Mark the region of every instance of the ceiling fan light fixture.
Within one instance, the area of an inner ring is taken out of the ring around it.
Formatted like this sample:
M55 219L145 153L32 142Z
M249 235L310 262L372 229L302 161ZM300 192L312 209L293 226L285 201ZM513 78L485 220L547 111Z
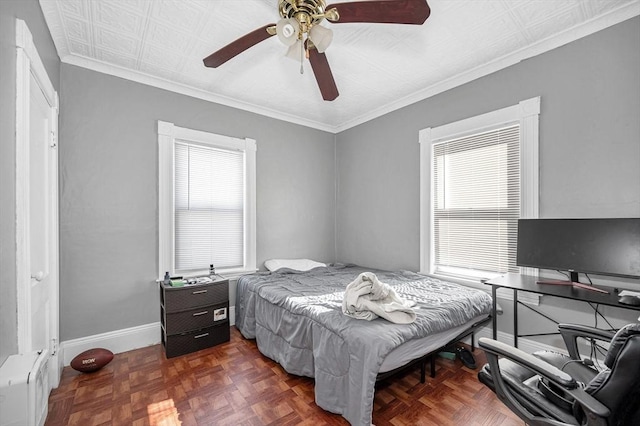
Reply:
M323 53L330 45L332 41L333 35L332 30L327 28L320 25L314 25L309 32L309 38L318 51L318 52Z
M296 61L300 61L300 53L302 46L302 41L300 40L296 40L296 42L289 47L285 55L286 57Z
M296 43L300 30L298 22L294 19L281 19L276 25L276 33L279 40L286 46L290 46Z

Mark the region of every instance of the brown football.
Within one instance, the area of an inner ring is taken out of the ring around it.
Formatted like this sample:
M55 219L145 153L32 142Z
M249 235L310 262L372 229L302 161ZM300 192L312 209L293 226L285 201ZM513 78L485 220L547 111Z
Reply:
M109 350L102 348L93 348L95 349L90 349L79 354L71 360L70 366L74 369L81 372L86 373L97 371L113 360L114 354Z

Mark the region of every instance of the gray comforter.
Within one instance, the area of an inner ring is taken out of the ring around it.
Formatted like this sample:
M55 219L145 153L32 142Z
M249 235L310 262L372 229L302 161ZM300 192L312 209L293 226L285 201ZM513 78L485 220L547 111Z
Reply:
M317 268L303 273L287 270L247 275L239 278L236 303L236 325L245 338L256 339L258 348L263 354L279 363L288 373L315 378L315 401L324 410L340 414L353 425L371 425L375 381L381 365L387 355L404 342L464 324L491 311L491 297L485 292L446 282L408 271L393 272L368 269L351 265L336 265ZM392 286L400 297L415 301L416 321L410 324L393 324L381 318L371 321L358 320L344 315L341 309L345 287L361 273L366 271L374 272L381 281Z

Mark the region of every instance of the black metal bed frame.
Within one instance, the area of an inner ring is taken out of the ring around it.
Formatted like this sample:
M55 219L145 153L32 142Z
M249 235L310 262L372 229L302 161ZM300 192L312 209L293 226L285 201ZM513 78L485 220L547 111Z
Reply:
M436 374L435 368L436 358L440 352L470 335L471 335L471 348L473 352L475 349L475 332L480 328L484 326L492 320L492 316L490 315L485 318L475 323L470 327L459 334L444 345L433 351L411 361L404 365L390 371L378 374L375 381L382 381L401 372L413 367L418 364L420 365L421 373L420 383L425 383L426 379L426 366L428 361L430 364L430 377L434 378Z

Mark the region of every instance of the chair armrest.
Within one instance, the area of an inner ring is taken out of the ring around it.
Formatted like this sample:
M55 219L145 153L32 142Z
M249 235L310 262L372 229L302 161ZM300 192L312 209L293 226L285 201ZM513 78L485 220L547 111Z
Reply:
M484 337L479 339L479 346L484 350L505 358L524 366L536 373L548 378L565 388L570 389L575 389L578 385L575 379L566 373L555 367L523 351L511 346L495 340Z
M491 374L496 385L496 389L513 404L517 405L519 409L524 408L513 399L512 395L505 395L510 393L503 380L498 361L498 357L502 357L510 360L531 370L537 374L546 378L565 389L577 402L581 404L585 411L590 412L599 417L608 417L610 413L609 409L589 394L584 391L571 376L555 367L529 354L511 346L488 338L483 337L478 340L479 347L485 350L491 369Z
M572 359L580 360L581 359L578 347L577 340L579 338L590 338L602 341L610 342L615 335L615 331L604 330L589 326L574 324L559 324L558 328L567 348L569 355Z
M610 416L610 410L600 402L592 396L584 391L580 386L576 389L568 391L571 396L578 402L587 413L592 413L596 416L601 418L605 418Z

